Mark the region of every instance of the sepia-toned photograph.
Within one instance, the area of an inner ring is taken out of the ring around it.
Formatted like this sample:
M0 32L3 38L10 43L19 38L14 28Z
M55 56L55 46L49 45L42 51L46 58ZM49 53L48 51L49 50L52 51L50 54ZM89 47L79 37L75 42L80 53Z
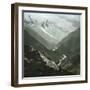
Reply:
M24 77L31 77L48 76L56 76L73 75L80 75L80 14L65 13L55 12L57 13L43 12L27 11L23 11L23 23L24 39Z

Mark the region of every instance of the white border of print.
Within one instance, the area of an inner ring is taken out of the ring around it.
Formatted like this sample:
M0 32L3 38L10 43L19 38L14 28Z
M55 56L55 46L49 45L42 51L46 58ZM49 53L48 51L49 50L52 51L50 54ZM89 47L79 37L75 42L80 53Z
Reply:
M65 9L61 9L47 8L31 7L27 7L19 6L18 9L18 14L19 12L18 19L19 24L18 27L18 31L19 35L18 38L19 36L18 45L19 48L18 53L18 65L19 63L18 68L18 83L21 84L29 84L27 83L31 84L40 83L57 82L61 82L76 81L85 80L85 52L86 54L85 49L85 10L79 10ZM67 12L71 13L69 12L74 13L81 13L80 20L80 32L81 30L80 35L81 36L80 39L81 39L80 46L81 44L80 49L81 47L80 51L81 49L80 53L81 59L80 63L81 61L80 72L81 70L80 75L75 75L71 76L73 75L65 76L57 76L41 77L36 77L32 78L34 77L29 78L31 77L27 78L22 78L22 10L28 10L43 11L47 11L52 12L50 11L57 12L64 12L69 13Z

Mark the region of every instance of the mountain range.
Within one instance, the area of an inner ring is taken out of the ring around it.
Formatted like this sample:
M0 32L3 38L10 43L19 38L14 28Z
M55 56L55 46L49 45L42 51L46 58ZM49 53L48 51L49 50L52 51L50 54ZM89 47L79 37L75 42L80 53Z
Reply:
M63 71L69 72L75 75L81 74L80 73L80 28L76 27L76 29L68 26L65 27L63 23L65 22L60 23L60 25L58 24L56 24L48 20L46 20L41 23L40 23L36 20L32 20L34 19L30 18L30 22L24 21L24 46L29 46L33 48L38 52L42 53L43 56L49 60L54 61L56 64L57 65L63 57L63 56L67 56L66 57L61 63L60 66ZM40 60L46 61L41 57L42 59ZM27 50L25 53L26 53L25 55L27 54ZM63 19L62 20L63 22ZM69 28L66 28L67 27ZM72 30L73 29L75 30ZM25 47L24 48L25 50Z

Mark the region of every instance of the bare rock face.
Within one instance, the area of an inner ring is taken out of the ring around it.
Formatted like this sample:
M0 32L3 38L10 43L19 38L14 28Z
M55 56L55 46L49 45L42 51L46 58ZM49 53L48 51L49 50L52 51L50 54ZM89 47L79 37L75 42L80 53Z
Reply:
M78 55L76 56L75 56L70 60L71 59L67 59L63 61L62 60L61 67L62 69L70 72L76 75L79 75L80 73L80 63L79 59L80 61L80 56Z

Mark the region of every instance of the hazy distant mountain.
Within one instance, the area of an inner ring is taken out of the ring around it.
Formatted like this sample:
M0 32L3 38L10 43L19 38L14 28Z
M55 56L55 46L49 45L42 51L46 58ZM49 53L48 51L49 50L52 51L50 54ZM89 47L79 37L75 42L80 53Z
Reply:
M48 49L50 50L56 48L56 45L60 42L72 32L76 30L79 26L79 15L63 14L57 15L59 14L49 14L35 13L37 14L31 13L25 13L24 18L24 27L31 36L36 39Z
M49 50L54 48L62 39L68 35L68 32L63 30L61 27L57 27L55 24L47 22L44 22L40 25L41 24L37 25L39 24L32 25L34 24L30 25L31 24L25 25L25 27L26 31L33 37L36 39L48 49L49 49ZM58 33L60 33L60 39L58 39L59 35Z

